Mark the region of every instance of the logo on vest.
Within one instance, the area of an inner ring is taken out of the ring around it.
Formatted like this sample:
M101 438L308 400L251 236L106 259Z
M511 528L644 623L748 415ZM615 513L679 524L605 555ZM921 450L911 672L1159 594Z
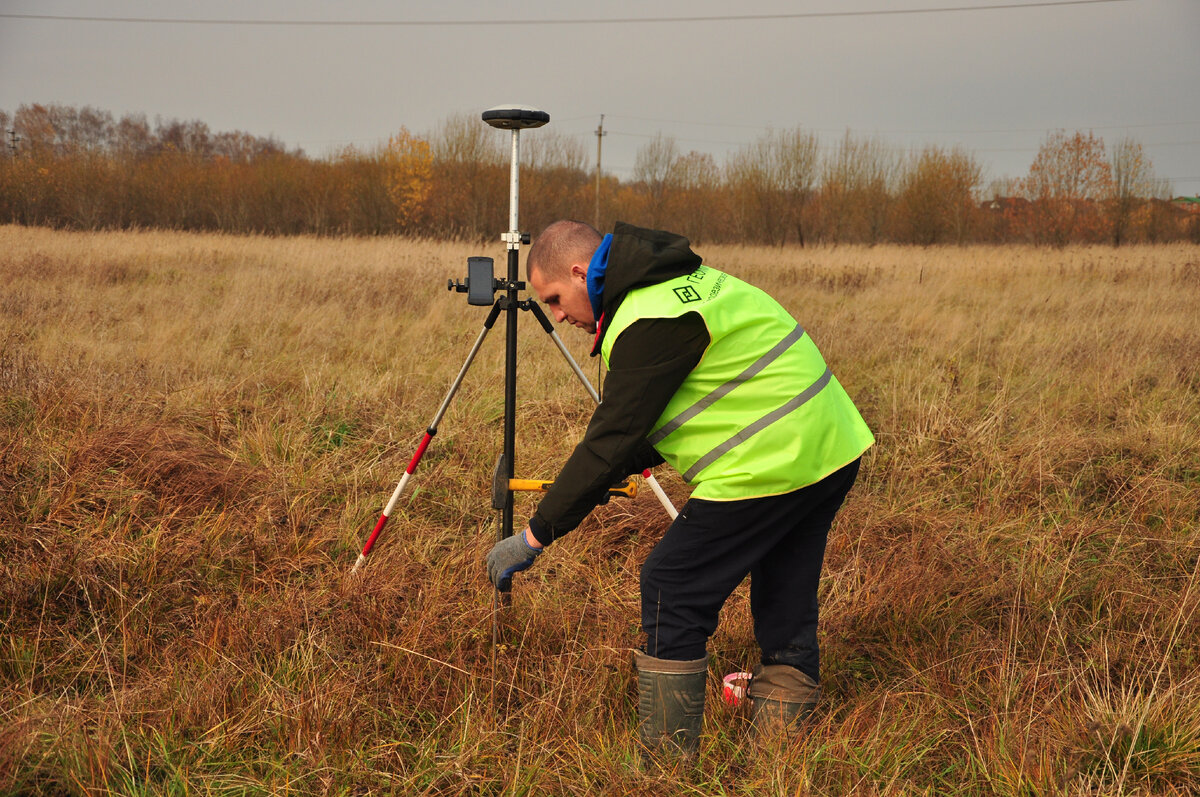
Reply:
M674 288L674 292L681 303L688 303L700 300L702 298L698 291L690 285Z

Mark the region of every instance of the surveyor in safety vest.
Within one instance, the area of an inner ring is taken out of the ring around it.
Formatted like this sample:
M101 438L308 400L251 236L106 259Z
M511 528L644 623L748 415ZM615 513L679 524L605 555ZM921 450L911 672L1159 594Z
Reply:
M566 321L595 335L592 355L600 354L608 368L603 394L585 433L522 533L497 543L487 558L493 584L507 590L513 574L529 567L545 546L574 529L620 479L666 461L694 487L690 499L641 568L641 613L646 647L634 655L638 673L640 737L644 749L655 759L687 757L697 751L707 676L706 642L717 626L719 609L737 585L749 574L754 629L762 656L749 687L753 725L758 732L792 725L811 711L819 695L818 586L828 529L857 475L861 455L873 442L872 434L807 333L785 309L763 291L700 261L684 237L618 223L613 234L602 236L588 224L564 220L550 225L534 242L527 259L528 281L559 323Z

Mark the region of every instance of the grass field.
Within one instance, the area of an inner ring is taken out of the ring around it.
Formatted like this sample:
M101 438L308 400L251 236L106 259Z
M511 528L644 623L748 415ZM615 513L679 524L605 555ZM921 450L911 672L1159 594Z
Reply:
M712 687L697 770L672 778L638 773L631 649L638 645L638 567L668 523L651 494L609 503L519 578L496 645L483 558L496 532L489 487L502 425L502 329L490 336L363 574L351 579L349 568L479 330L485 313L444 288L472 253L504 258L501 248L396 240L235 237L157 232L71 233L0 226L0 794L1198 794L1200 783L1200 248L701 248L706 260L773 291L809 330L879 439L832 533L822 588L825 699L801 738L758 745L715 691L720 675L756 662L745 584L732 596L710 646ZM589 418L590 401L533 318L522 317L517 476L552 479ZM679 504L688 489L665 468L657 475ZM584 334L562 330L579 359L587 361Z

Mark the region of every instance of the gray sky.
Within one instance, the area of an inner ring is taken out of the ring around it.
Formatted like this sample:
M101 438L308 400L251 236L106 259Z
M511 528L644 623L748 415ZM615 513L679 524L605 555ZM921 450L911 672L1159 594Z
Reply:
M657 132L675 136L680 149L712 152L717 158L773 128L805 127L831 147L845 131L875 135L900 148L958 144L975 154L990 178L1023 176L1049 130L1092 130L1110 145L1127 134L1142 142L1158 176L1171 179L1176 194L1200 194L1200 0L1123 0L1103 3L910 14L732 21L436 26L314 26L122 23L0 18L0 107L12 113L21 103L59 103L205 122L215 131L238 129L275 137L318 156L346 144L371 147L404 125L416 132L431 131L445 117L507 103L532 104L551 113L551 129L578 137L594 160L596 122L606 113L603 166L623 178L629 178L637 150ZM0 0L0 13L178 19L375 21L547 20L786 14L988 6L1004 0L650 0L587 4L530 0L413 2L284 0L182 2L178 0Z

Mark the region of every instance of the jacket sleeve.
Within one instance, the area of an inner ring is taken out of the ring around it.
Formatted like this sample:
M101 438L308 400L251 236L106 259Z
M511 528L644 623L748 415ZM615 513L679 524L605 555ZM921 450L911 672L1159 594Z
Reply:
M533 534L544 546L574 529L593 508L604 499L610 486L626 476L662 462L661 458L645 439L680 385L702 357L710 339L701 315L689 312L678 318L641 319L627 328L615 342L610 357L610 369L604 380L603 400L593 414L584 437L576 447L529 522Z

